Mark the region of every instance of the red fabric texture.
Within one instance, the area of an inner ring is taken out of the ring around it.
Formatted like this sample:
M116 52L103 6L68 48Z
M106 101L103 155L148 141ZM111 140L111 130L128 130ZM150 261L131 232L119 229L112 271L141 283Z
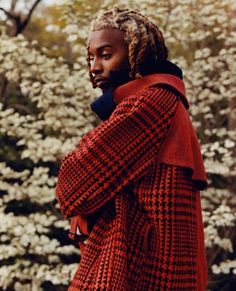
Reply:
M188 110L189 106L189 103L186 97L186 94L184 82L179 78L173 75L169 74L163 74L157 73L159 74L153 74L145 76L144 77L133 80L117 88L116 89L113 94L115 102L118 104L125 98L132 95L137 93L137 91L140 91L152 85L167 85L178 92L180 97L181 98L183 103Z
M128 86L125 91L131 90L132 94L124 95L109 119L103 122L83 137L77 147L63 159L59 173L56 192L62 212L66 218L72 217L75 225L77 216L86 219L99 213L92 229L88 232L89 236L77 271L69 289L70 291L81 290L197 290L201 291L206 289L207 278L203 228L199 190L206 185L206 178L198 143L186 110L183 105L183 94L168 84L150 84L140 88L135 83L135 91L133 81L123 86Z
M139 79L134 80L118 88L114 93L114 98L116 103L120 103L124 99L138 91L142 90L152 85L166 85L177 92L182 102L179 106L174 118L173 117L172 125L159 153L159 161L164 163L176 165L189 168L192 170L193 174L192 176L193 180L197 181L200 189L205 189L207 179L203 163L198 141L191 122L188 113L185 109L189 109L189 103L186 95L184 83L182 80L175 76L168 74L152 74Z

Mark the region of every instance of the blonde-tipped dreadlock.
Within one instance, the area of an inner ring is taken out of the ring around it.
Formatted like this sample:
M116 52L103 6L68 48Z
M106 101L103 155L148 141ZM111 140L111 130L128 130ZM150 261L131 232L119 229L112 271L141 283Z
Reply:
M93 31L108 28L113 28L118 29L124 32L124 38L128 46L128 54L130 66L130 71L129 75L131 79L138 78L142 76L141 72L142 64L149 62L151 63L159 61L166 60L168 55L168 51L165 45L163 37L158 27L145 17L136 11L125 9L114 8L105 12L95 20L92 23L91 27L91 31ZM90 78L94 88L96 87L93 78L92 74L89 70ZM87 52L87 61L90 70L90 60L88 50Z

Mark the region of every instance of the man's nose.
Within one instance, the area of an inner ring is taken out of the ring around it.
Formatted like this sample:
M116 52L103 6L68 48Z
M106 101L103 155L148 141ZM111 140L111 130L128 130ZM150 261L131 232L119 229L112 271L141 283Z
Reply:
M101 72L102 72L102 65L100 61L97 59L95 57L93 61L91 61L90 66L90 72L96 75L97 74Z

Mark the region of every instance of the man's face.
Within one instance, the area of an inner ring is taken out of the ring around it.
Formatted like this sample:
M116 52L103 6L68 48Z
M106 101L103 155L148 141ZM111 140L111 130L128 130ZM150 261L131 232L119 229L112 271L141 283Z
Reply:
M122 32L117 29L107 28L109 29L103 29L91 32L88 40L89 48L89 54L91 67L89 71L93 74L96 85L104 92L109 89L113 87L111 75L111 70L124 69L129 69L128 53L128 49L127 45L124 40Z

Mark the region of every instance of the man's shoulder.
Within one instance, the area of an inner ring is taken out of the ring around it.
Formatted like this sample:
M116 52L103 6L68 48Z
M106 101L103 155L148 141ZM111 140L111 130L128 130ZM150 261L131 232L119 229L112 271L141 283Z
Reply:
M183 80L174 75L168 74L161 74L157 73L159 74L154 74L145 76L131 81L117 88L114 92L114 101L118 104L127 98L134 95L138 95L143 94L141 95L156 94L163 93L163 90L171 91L174 94L181 95L186 98L185 86Z

